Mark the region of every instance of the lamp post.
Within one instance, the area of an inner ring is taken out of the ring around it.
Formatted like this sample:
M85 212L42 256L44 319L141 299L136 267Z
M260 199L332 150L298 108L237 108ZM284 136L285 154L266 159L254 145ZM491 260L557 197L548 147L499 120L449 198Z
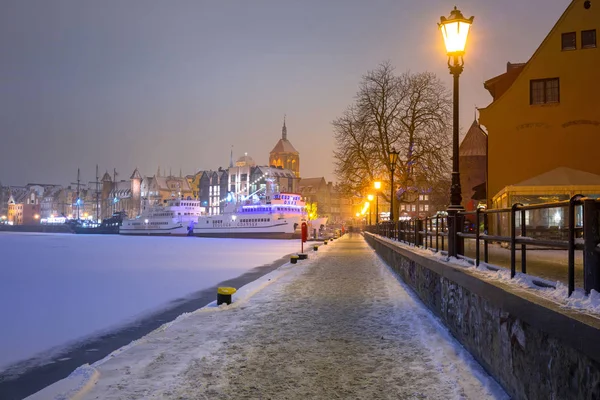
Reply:
M395 198L394 189L394 174L399 152L392 148L389 154L390 166L390 174L391 180L390 188L391 192L390 201L390 222L394 223L394 196Z
M372 213L372 207L370 205L371 205L374 198L375 197L371 194L370 194L367 196L369 203L369 227L372 223L371 217Z
M474 17L468 19L464 17L460 10L454 7L448 18L442 16L438 25L443 37L448 57L448 65L450 72L453 76L453 151L452 155L453 159L452 180L450 195L450 204L447 209L448 213L448 255L456 257L458 253L457 238L458 228L458 214L463 208L461 204L462 201L459 168L459 77L463 70L465 49L468 36Z
M379 181L375 181L374 183L374 187L376 191L376 225L380 224L379 223L379 217L378 204L379 192L381 188L381 182Z

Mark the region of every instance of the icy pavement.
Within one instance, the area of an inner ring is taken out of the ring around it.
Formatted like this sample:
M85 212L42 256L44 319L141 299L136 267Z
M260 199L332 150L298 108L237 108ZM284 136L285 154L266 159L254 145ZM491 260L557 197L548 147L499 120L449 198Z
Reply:
M243 290L231 306L206 307L152 333L93 366L81 369L71 377L75 386L67 395L64 381L39 393L31 398L68 398L77 393L84 399L218 399L251 398L278 399L321 398L359 398L470 399L509 398L497 383L487 374L424 306L412 296L360 236L346 237L310 253L310 259L296 265L286 264Z

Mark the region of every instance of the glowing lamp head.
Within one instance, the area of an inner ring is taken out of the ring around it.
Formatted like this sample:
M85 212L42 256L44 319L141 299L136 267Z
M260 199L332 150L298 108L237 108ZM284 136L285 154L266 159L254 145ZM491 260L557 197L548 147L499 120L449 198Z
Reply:
M372 194L369 194L367 197L368 201L371 202L373 201L374 197Z
M464 56L467 40L474 17L466 18L463 15L455 6L448 18L442 16L438 25L443 37L448 57L449 56Z
M392 148L389 155L390 160L390 164L393 169L396 164L398 159L399 153L399 152L395 150L396 149L392 147Z
M379 181L375 181L374 183L374 187L376 190L380 190L381 188L381 182Z
M146 218L144 221L145 224L148 224L149 222L148 218L147 220Z
M356 214L356 217L359 217L360 215L360 214L358 211Z
M232 215L232 221L234 221L238 218L237 217L236 215Z

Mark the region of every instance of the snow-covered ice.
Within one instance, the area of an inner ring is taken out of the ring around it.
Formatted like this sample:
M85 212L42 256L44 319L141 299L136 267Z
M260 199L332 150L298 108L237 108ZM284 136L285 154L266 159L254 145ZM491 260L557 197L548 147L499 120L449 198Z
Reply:
M210 306L185 315L89 367L84 367L70 377L74 386L70 387L67 379L33 395L31 399L71 398L75 388L84 389L77 393L80 399L107 399L142 398L146 399L261 398L432 398L447 399L470 398L476 399L509 398L501 388L396 277L359 235L343 238L310 254L309 260L293 265L288 263L242 289L236 294L232 305ZM82 370L89 379L82 381Z
M0 314L2 318L0 333L0 371L11 363L34 356L38 353L122 324L146 313L166 306L169 302L213 286L225 280L239 276L255 267L270 263L289 253L300 251L300 240L205 239L189 237L138 237L106 235L25 234L0 233Z

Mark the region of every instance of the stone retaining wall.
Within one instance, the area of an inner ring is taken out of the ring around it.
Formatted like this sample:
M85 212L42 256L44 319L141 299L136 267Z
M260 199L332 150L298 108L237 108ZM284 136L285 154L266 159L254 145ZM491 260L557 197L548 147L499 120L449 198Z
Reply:
M500 283L483 281L465 269L416 254L408 248L389 243L365 232L366 240L406 284L410 286L426 306L437 315L453 335L504 388L510 396L516 399L600 399L600 323L598 319L584 314L561 310L556 304L528 292Z

